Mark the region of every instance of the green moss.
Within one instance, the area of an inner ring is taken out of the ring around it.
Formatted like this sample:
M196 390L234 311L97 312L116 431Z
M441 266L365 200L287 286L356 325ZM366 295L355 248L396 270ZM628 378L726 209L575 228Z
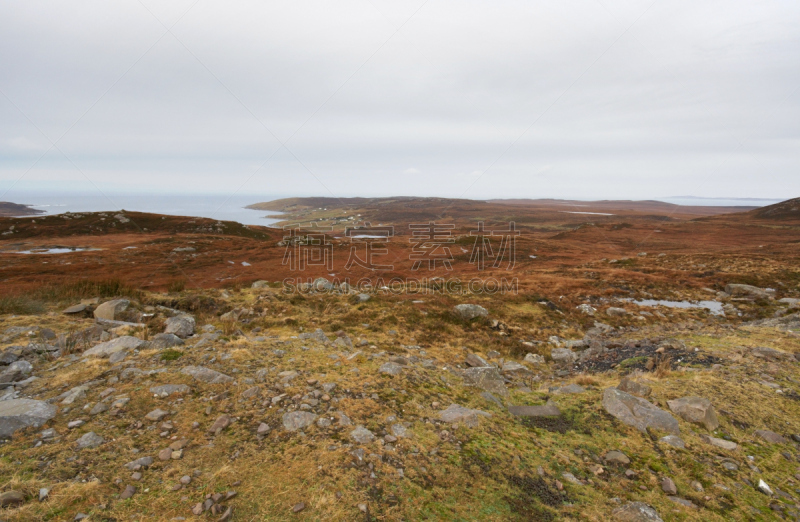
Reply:
M184 355L182 351L170 349L165 349L161 354L161 361L172 361L176 360Z

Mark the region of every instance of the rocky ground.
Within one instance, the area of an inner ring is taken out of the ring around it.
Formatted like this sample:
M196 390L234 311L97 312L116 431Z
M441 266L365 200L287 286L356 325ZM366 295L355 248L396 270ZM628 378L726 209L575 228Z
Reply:
M753 287L731 285L714 297L727 306L725 317L700 309L641 308L629 302L593 299L571 310L525 296L465 298L349 295L319 279L304 295L285 295L276 284L255 283L254 288L131 294L52 305L40 315L2 315L0 371L0 506L3 520L733 520L800 519L800 312L795 298Z

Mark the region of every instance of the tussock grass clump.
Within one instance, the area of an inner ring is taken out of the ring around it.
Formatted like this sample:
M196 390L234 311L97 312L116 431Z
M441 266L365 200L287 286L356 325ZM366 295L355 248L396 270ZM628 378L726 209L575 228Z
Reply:
M127 284L118 279L109 279L107 280L84 280L56 285L45 286L33 293L35 297L44 301L60 303L71 302L85 298L97 297L101 298L120 297L128 297L138 299L142 297L142 291Z
M0 314L31 315L35 315L44 312L44 304L40 301L28 298L29 297L12 296L0 298Z

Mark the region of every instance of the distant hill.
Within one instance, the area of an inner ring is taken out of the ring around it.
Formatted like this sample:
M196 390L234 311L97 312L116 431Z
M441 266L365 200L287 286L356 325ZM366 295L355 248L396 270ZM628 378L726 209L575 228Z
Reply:
M785 220L800 220L800 198L795 198L783 202L768 206L752 211L749 213L754 217L762 219Z
M345 207L362 208L400 204L404 205L415 204L430 204L435 205L452 204L457 202L478 205L482 205L486 202L473 200L427 197L398 196L394 197L366 198L362 197L345 198L327 197L305 197L287 198L252 204L245 208L260 210L271 210L285 212L300 210L327 208L341 208Z
M12 203L13 202L0 202L0 216L7 217L11 217L30 216L42 214L45 212L43 211L32 208L28 205Z

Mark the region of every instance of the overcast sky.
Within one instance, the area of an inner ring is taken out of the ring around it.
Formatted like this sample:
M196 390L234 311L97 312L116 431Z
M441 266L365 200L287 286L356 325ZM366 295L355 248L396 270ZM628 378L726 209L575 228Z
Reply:
M514 1L388 0L286 1L135 0L62 2L0 2L0 195L19 190L138 191L340 196L436 195L450 197L650 198L681 195L778 198L800 196L800 1L650 0Z

